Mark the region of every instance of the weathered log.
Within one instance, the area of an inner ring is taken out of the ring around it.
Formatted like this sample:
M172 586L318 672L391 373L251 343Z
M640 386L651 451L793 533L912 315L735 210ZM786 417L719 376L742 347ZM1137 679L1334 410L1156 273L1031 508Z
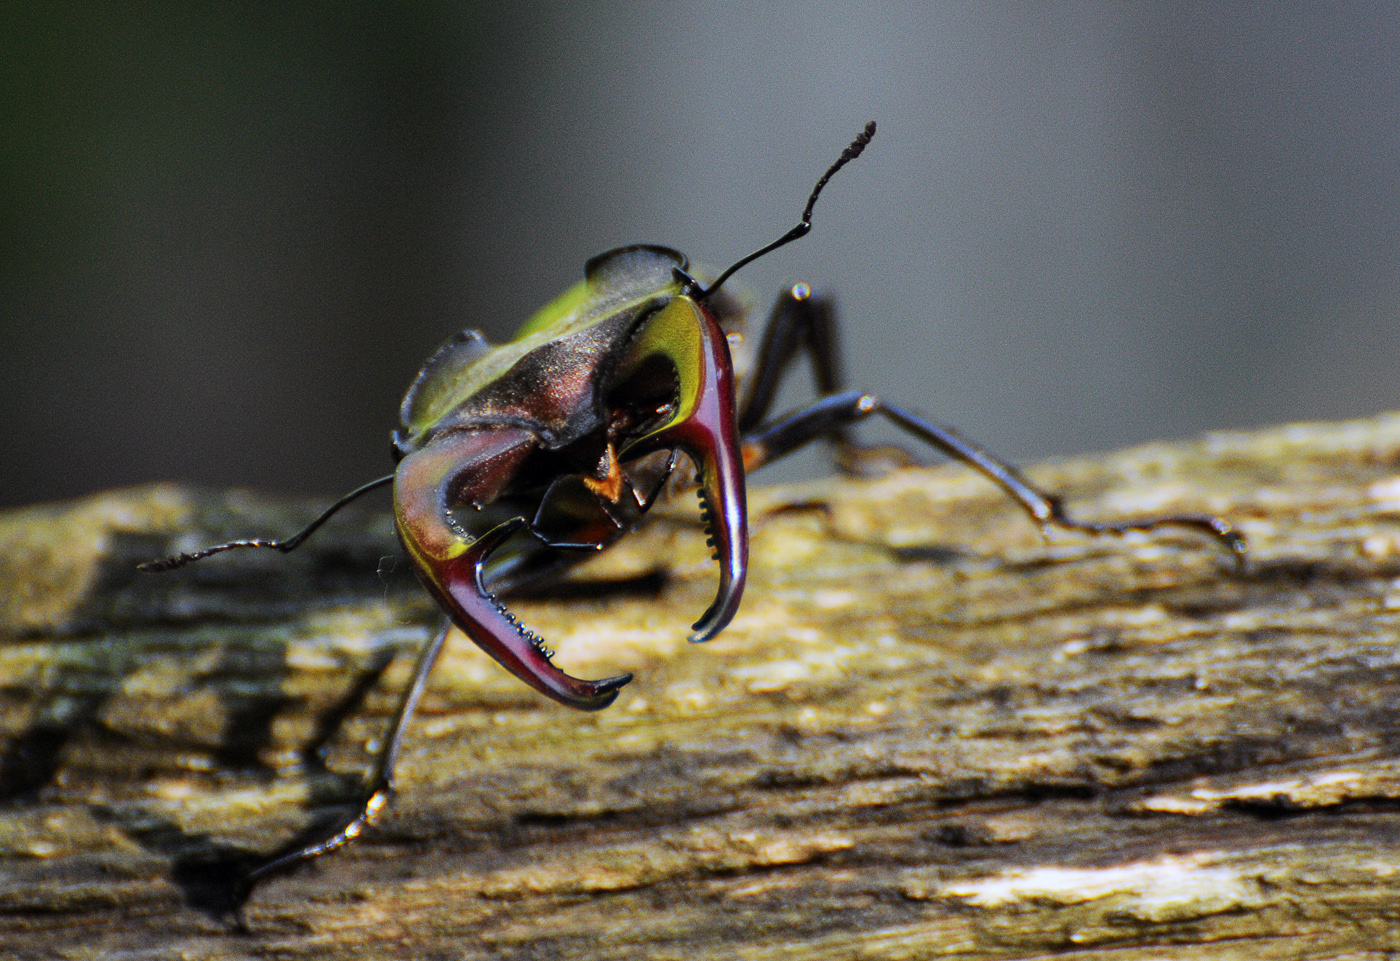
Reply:
M457 636L434 675L404 747L396 802L361 844L260 885L237 911L239 871L353 800L383 724L437 615L406 573L386 514L348 511L296 553L237 552L169 575L137 575L136 561L234 536L289 534L315 505L159 485L0 514L0 954L16 957L917 958L1378 958L1400 950L1400 649L1400 414L1362 422L1284 427L1039 465L1028 473L1088 519L1199 509L1231 517L1251 539L1251 568L1236 574L1218 547L1188 533L1045 539L990 486L960 469L903 470L877 481L833 480L753 492L753 568L741 615L716 642L689 646L685 628L708 604L714 574L689 504L674 508L550 595L512 605L579 676L638 673L612 709L583 716L538 698Z

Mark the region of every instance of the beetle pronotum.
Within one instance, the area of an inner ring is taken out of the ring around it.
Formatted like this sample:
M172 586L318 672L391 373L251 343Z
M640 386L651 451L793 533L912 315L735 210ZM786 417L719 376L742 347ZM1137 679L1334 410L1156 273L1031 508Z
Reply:
M406 393L393 443L398 470L345 495L304 530L285 540L239 540L141 565L147 571L166 571L234 548L261 547L290 552L349 501L392 482L397 531L419 577L448 617L421 654L354 815L320 839L265 862L250 873L249 881L345 845L356 838L389 801L399 740L453 624L508 670L541 693L571 707L594 712L610 705L631 674L592 681L572 677L557 667L542 639L522 627L495 594L617 541L641 521L677 467L678 451L692 462L720 576L716 599L693 627L692 642L712 639L734 618L744 591L748 553L745 474L818 438L834 439L847 463L860 460L863 449L850 442L848 426L876 414L993 481L1041 527L1116 534L1174 526L1198 530L1217 539L1240 564L1246 556L1246 540L1221 518L1195 513L1097 524L1071 519L1056 499L953 430L841 383L837 338L830 306L799 283L779 298L759 347L756 369L739 400L725 327L742 321L741 311L721 286L739 268L807 234L818 195L837 171L860 155L876 132L872 121L818 180L794 229L735 263L706 285L690 273L685 256L667 247L640 245L615 249L587 261L584 279L526 321L509 343L492 346L475 330L455 335L429 359ZM790 361L804 348L814 364L819 400L804 409L770 419L776 389Z

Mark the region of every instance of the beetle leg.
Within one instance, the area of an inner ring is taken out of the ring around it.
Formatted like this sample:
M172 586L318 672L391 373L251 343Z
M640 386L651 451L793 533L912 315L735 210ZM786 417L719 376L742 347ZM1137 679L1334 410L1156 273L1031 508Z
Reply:
M404 728L413 715L432 669L453 626L451 620L444 619L443 624L419 655L412 678L387 729L362 801L353 814L343 825L316 841L275 857L250 871L245 879L250 884L286 869L297 863L334 851L355 841L387 805L394 792L393 774Z
M785 291L775 304L763 333L749 385L740 408L738 422L741 433L748 433L758 426L767 415L776 397L778 388L799 351L805 348L811 360L816 390L822 397L840 391L842 380L840 349L831 302L823 297L814 297L806 284L797 284ZM827 435L834 439L846 437L846 424L835 426Z
M1226 519L1202 514L1181 514L1108 523L1078 521L1067 515L1058 497L1036 488L1015 469L964 438L950 427L936 425L900 408L884 403L873 395L855 390L826 397L809 407L760 429L744 439L744 461L752 470L838 428L877 414L990 479L1018 504L1044 531L1054 527L1096 534L1120 534L1132 531L1148 531L1165 527L1178 527L1200 531L1216 539L1231 555L1242 571L1247 557L1247 540Z
M739 415L740 434L747 434L756 429L768 415L780 386L800 351L805 350L811 362L815 389L821 398L841 392L844 383L839 333L832 303L828 298L815 295L806 284L798 283L784 292L775 304L764 331ZM823 436L834 443L837 467L848 473L861 474L876 470L882 465L909 466L914 461L907 451L892 445L865 446L856 443L844 421L832 425Z
M471 494L496 482L504 463L509 463L532 445L527 431L509 429L461 433L443 438L402 460L395 486L396 520L400 536L422 582L463 633L511 673L549 698L582 710L599 710L612 703L621 687L631 680L630 673L594 682L571 677L555 666L542 639L524 628L483 584L482 568L490 554L527 523L525 517L512 518L471 541L452 521L450 506L457 500L472 501Z

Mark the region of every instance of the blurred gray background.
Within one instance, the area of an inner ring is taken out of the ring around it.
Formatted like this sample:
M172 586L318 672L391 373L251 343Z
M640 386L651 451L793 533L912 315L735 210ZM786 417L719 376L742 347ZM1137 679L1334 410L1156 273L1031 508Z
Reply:
M763 314L780 285L802 279L840 296L850 379L952 424L1017 461L1223 428L1400 409L1400 6L1351 4L680 3L146 4L46 1L0 12L0 504L44 500L161 478L335 495L384 472L399 397L424 358L456 328L477 326L498 339L576 278L589 255L632 241L670 243L703 262L723 266L792 225L812 182L868 118L881 123L874 146L821 199L812 236L742 273Z

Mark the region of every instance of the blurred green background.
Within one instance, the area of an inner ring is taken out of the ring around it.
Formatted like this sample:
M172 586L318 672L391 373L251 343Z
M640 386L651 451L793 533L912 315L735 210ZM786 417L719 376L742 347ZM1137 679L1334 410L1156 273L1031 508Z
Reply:
M527 3L122 4L60 2L4 5L0 37L0 504L22 503L162 478L334 495L385 472L398 400L422 360L456 328L475 327L498 339L578 276L587 257L623 242L664 242L720 266L774 237L792 224L814 179L868 118L881 122L875 144L822 198L811 237L742 273L762 315L780 285L802 279L840 296L850 380L952 424L1015 460L1290 419L1348 417L1400 406L1400 6L1380 4L1115 4Z

